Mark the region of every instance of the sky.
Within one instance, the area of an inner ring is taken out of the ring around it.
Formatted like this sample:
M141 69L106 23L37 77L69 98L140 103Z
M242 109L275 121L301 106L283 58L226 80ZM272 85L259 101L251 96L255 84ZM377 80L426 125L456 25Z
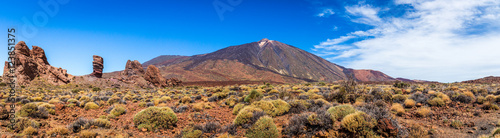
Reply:
M44 49L49 62L52 66L66 68L71 75L84 75L92 73L92 54L104 57L104 72L109 72L123 70L127 60L137 60L142 63L160 55L192 55L208 53L230 46L258 41L263 38L267 38L289 44L317 55L337 64L350 68L379 70L390 76L444 82L451 82L475 79L487 76L500 76L500 0L378 0L374 1L348 0L193 0L189 1L167 0L136 1L132 0L101 1L93 0L80 1L72 0L18 0L14 1L0 1L0 28L16 28L16 41L25 41L30 48L33 44ZM0 51L0 60L7 60L7 49L3 47ZM0 41L7 46L7 37Z

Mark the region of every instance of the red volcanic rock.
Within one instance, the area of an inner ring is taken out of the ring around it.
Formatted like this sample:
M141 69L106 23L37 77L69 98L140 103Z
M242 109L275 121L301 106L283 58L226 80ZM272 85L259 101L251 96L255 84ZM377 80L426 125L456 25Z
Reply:
M93 73L90 74L90 75L98 78L102 78L103 68L103 58L99 56L95 55L93 55Z
M73 76L67 73L64 69L51 66L50 65L47 60L45 53L43 49L37 46L33 46L33 50L30 50L24 41L20 41L15 47L15 66L16 68L14 73L17 78L17 85L25 85L30 84L31 81L37 77L47 80L49 83L57 85L62 84L66 84L70 82ZM5 71L9 69L6 65L4 68L4 77L9 73Z
M165 87L167 86L165 78L162 77L159 70L156 66L152 65L149 65L146 70L146 71L144 75L144 79L149 82L155 86L160 87Z
M122 75L127 76L139 75L143 75L145 73L143 68L140 62L136 60L133 61L129 60L128 60L126 64L125 70L122 73Z
M394 126L393 125L389 119L385 118L378 120L378 124L377 127L379 131L380 129L380 131L382 135L382 136L387 137L396 137L398 133L398 129Z

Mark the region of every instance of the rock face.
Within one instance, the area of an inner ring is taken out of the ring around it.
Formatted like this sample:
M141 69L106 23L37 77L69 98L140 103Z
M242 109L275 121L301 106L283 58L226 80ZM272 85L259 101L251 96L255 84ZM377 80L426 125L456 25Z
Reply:
M53 67L48 62L45 53L43 49L37 46L32 46L34 49L30 50L24 41L20 41L15 47L15 68L16 66L15 74L17 78L17 85L25 85L30 84L31 81L37 77L39 77L46 80L50 83L56 85L69 83L72 80L73 76L67 73L65 69ZM5 72L5 70L8 70L8 66L4 66L4 76L6 76L8 72Z
M99 56L95 55L93 55L93 71L90 75L98 78L102 78L103 68L103 58Z
M149 82L153 84L154 86L159 87L165 87L167 86L165 78L161 76L159 69L155 66L153 65L149 65L144 75L144 79Z

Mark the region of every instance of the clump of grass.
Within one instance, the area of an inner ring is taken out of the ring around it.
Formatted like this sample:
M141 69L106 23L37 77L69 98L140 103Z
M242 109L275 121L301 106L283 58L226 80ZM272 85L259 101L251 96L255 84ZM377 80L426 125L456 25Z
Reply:
M482 109L487 110L499 110L500 109L499 106L494 103L488 102L487 102L483 104Z
M48 114L49 114L46 108L42 106L41 108L38 108L37 104L33 103L28 103L24 105L23 105L20 110L17 114L20 116L25 117L43 118L48 118Z
M86 102L84 109L87 110L94 109L98 109L99 107L96 103L92 102L88 102L87 104Z
M233 124L238 125L242 125L248 123L252 123L251 121L251 117L252 118L255 116L254 113L259 112L263 112L263 110L259 108L257 108L253 106L247 106L240 110L233 122Z
M453 120L450 125L454 128L458 129L462 127L463 127L463 123L459 120Z
M178 122L177 117L174 112L170 108L166 107L149 107L139 112L134 116L133 120L135 125L140 129L145 128L150 131L154 129L161 128L168 128L166 129L173 127Z
M440 107L445 105L445 102L440 98L436 97L432 99L427 101L428 104L432 106L439 106Z
M69 132L68 128L61 126L57 127L56 127L47 132L47 134L51 136L64 135L68 135L69 133Z
M356 135L361 136L368 136L375 135L372 129L373 128L377 125L377 121L365 113L360 111L355 111L357 112L348 115L343 118L341 122L341 126L350 132Z
M267 114L271 116L277 116L282 115L287 112L290 108L290 105L284 101L280 99L279 100L265 101L257 101L253 103L252 104L252 105L261 109Z
M116 104L118 105L114 105L114 107L111 111L110 114L114 115L115 116L119 116L124 114L128 111L127 110L124 105Z
M249 95L246 96L244 100L246 102L252 102L256 100L257 98L261 97L262 93L257 91L258 90L253 89L255 90L251 90Z
M237 115L240 110L246 105L240 103L236 104L233 108L233 112L232 110L233 115Z
M404 103L404 106L407 108L411 108L415 106L416 102L412 99L406 99Z
M404 114L405 112L405 110L401 104L397 103L393 103L391 107L391 111L397 112L395 113L400 116Z
M179 102L184 104L191 103L191 98L188 96L184 96Z
M80 132L80 137L83 138L94 138L99 135L98 134L98 133L88 130L84 130Z
M27 135L37 135L38 134L38 130L37 129L32 127L33 126L30 126L24 129L22 134Z
M419 116L422 117L426 117L432 113L432 109L431 111L430 109L426 107L421 107L423 108L420 108L416 111Z
M280 137L280 134L275 124L274 123L272 118L268 116L264 116L257 120L257 121L251 128L246 131L245 136L249 138L262 138L267 137L271 138Z
M331 116L332 120L339 120L343 118L349 114L354 113L356 111L352 106L348 104L343 104L345 105L342 105L331 107L326 111L329 112Z

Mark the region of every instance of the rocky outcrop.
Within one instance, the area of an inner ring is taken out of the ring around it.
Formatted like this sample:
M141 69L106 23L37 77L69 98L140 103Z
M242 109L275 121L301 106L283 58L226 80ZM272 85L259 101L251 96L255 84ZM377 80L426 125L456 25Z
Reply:
M166 82L167 86L171 87L172 86L182 86L182 81L177 78L170 78L169 80L168 78Z
M139 61L135 60L134 61L128 60L125 68L120 74L118 80L119 80L128 84L132 84L141 87L149 87L146 80L143 77L144 73L144 69L143 69L141 64Z
M152 84L157 87L167 87L166 80L163 76L162 77L159 70L156 66L152 65L149 65L146 70L145 74L144 75L144 79Z
M143 75L145 73L143 68L140 62L136 60L133 61L129 60L128 60L126 64L125 70L122 71L121 75L123 75L128 77L136 75Z
M99 56L95 55L93 55L93 71L90 75L98 78L102 78L103 68L103 58Z
M56 85L69 83L72 80L73 76L67 73L65 69L53 67L48 62L45 53L43 49L37 46L33 46L32 50L30 50L24 41L20 41L15 47L15 66L16 68L14 73L16 76L18 85L25 85L30 84L31 81L37 77L39 77L46 80L50 83ZM8 66L4 66L4 78L8 72L5 72L5 70L8 70Z

